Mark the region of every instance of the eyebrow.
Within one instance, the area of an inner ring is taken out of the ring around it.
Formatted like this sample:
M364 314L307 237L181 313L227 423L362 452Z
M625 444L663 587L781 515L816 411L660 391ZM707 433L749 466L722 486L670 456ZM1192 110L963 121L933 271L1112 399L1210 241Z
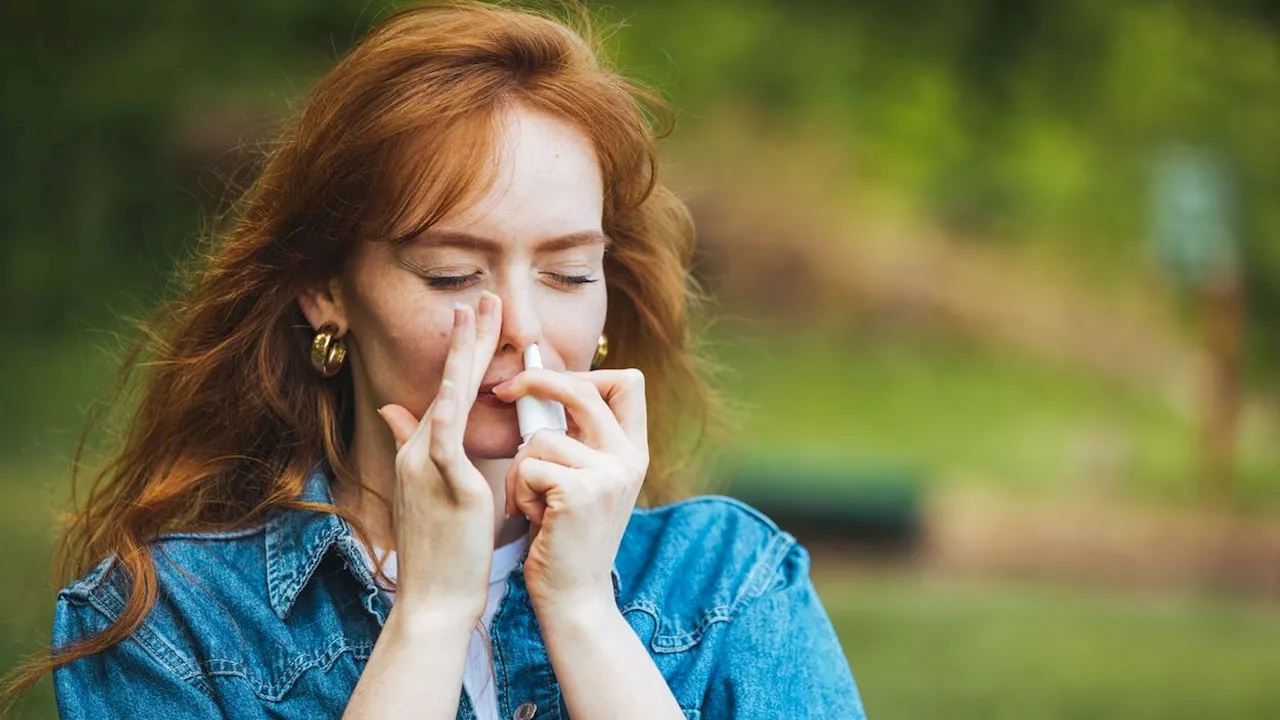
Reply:
M495 240L458 231L439 231L427 230L414 238L410 243L441 247L456 247L481 251L497 255L504 249L503 244ZM607 249L613 241L601 231L587 230L539 240L534 243L534 252L554 252L589 244L601 243Z

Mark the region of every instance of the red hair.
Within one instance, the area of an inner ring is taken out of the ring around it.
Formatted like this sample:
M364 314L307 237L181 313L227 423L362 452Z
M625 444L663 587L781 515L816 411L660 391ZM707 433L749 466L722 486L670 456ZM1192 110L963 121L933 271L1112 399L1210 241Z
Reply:
M231 529L261 522L271 511L314 508L339 514L363 537L360 523L340 508L297 501L307 472L322 459L338 483L357 483L346 453L353 393L349 370L324 379L307 362L312 331L295 301L301 291L341 273L359 242L400 241L423 230L484 188L500 112L516 103L562 118L592 140L605 181L603 229L613 242L604 262L610 291L606 328L611 347L607 365L642 369L649 390L652 460L641 501L649 504L678 498L676 435L691 416L700 432L716 417L716 397L704 382L705 361L692 351L690 318L704 298L687 274L695 238L686 206L658 181L653 111L663 107L657 96L627 81L601 62L585 21L579 31L551 16L472 1L401 8L376 25L317 85L268 153L260 174L234 207L231 224L192 262L176 299L161 307L124 360L110 408L132 407L121 446L98 471L84 504L69 519L58 544L59 575L65 583L112 554L133 583L122 615L100 634L29 660L10 674L6 695L14 698L46 671L119 643L140 625L159 592L150 544L164 532ZM75 456L78 467L89 430L99 419L89 417ZM137 403L125 403L134 378L140 381Z

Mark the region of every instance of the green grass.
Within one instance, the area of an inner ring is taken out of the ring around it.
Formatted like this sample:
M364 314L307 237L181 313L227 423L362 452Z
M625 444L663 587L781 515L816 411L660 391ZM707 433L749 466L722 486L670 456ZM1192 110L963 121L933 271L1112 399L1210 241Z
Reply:
M1280 693L1276 693L1277 669L1280 665L1280 606L1272 602L1190 597L1177 598L1047 585L947 581L899 573L850 574L849 569L815 565L815 580L847 654L871 718L899 720L946 718L1063 720L1219 718L1237 720L1280 717Z

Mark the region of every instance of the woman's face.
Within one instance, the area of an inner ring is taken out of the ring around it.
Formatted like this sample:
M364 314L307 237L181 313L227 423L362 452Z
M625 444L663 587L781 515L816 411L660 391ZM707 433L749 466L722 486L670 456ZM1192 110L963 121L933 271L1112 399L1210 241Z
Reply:
M498 165L493 186L474 204L451 214L423 235L397 248L386 242L365 242L332 296L341 299L331 304L348 344L360 416L382 424L371 410L393 401L421 417L436 395L448 350L455 302L475 305L485 288L502 298L502 326L498 347L482 380L482 391L471 410L463 446L468 454L476 458L512 457L520 441L514 405L501 402L485 390L523 370L523 350L533 342L539 345L545 367L557 370L587 370L605 321L607 296L602 264L606 240L602 231L603 187L596 157L589 139L570 124L538 112L517 107L505 115L498 145Z

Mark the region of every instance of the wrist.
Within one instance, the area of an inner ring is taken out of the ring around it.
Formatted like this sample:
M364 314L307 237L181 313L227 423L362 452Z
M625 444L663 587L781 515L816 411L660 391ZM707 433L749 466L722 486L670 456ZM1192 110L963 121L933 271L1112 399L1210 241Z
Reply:
M610 585L608 593L598 592L558 596L553 599L531 600L540 625L544 627L564 627L569 626L589 630L603 626L621 617Z
M482 615L483 607L475 609L463 604L451 604L420 602L411 602L398 598L390 612L384 629L421 639L432 638L442 638L454 635L469 637L472 630Z

